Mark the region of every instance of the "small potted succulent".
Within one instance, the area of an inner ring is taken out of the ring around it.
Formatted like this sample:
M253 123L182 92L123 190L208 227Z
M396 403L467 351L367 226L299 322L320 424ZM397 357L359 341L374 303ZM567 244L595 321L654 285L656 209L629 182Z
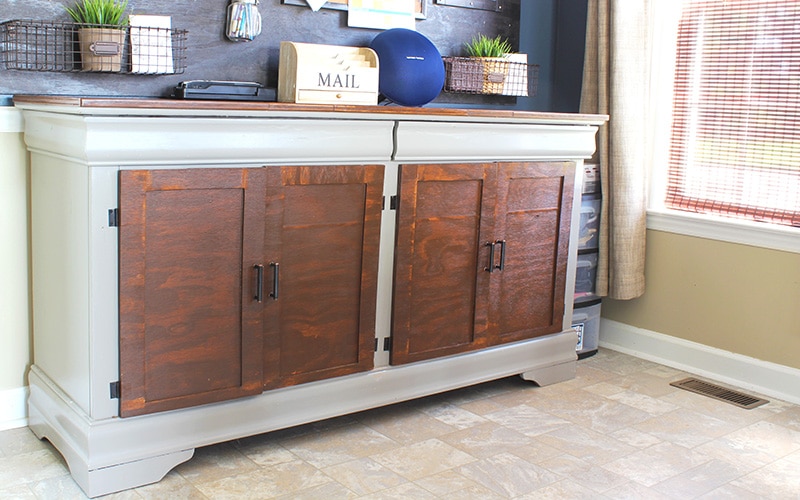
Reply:
M81 0L72 7L65 7L68 14L79 25L78 34L81 57L81 66L84 71L94 71L117 72L121 71L121 60L125 39L127 19L124 15L127 5L127 0Z

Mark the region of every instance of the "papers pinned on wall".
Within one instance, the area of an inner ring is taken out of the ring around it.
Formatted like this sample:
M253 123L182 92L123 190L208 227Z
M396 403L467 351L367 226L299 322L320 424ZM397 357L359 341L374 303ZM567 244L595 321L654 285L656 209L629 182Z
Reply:
M415 30L415 5L414 0L348 0L348 26L353 27L380 29L403 28Z
M171 16L143 15L133 15L129 15L130 29L131 59L131 73L165 74L174 72L171 32Z

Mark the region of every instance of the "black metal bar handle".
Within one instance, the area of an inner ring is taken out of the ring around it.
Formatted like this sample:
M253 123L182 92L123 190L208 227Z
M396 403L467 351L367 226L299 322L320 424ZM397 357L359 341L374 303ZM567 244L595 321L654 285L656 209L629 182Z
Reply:
M256 290L254 298L259 304L263 301L263 284L264 270L264 266L260 264L257 264L253 266L256 271Z
M506 240L498 240L494 243L501 245L500 262L498 266L496 266L496 269L503 271L505 266L506 246Z
M487 242L485 245L490 247L489 259L489 263L488 267L485 267L484 270L490 273L494 272L495 267L494 263L495 259L495 242Z
M269 295L276 301L279 297L279 263L275 262L271 262L269 265L273 268L273 284L272 291Z

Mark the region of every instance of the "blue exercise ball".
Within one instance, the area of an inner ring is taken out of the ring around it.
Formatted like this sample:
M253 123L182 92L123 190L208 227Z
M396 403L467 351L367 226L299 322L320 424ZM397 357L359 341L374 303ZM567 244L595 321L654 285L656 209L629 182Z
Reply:
M442 90L445 78L444 65L439 51L427 37L415 31L402 28L394 28L380 33L372 41L369 47L377 53L379 61L379 92L391 101L404 106L421 106L428 103L437 97Z

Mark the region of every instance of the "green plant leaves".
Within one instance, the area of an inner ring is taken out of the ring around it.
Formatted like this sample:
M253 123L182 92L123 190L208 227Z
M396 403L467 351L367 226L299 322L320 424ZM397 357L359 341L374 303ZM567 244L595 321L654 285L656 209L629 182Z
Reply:
M490 38L480 33L477 37L473 37L471 41L464 44L468 55L472 57L501 57L506 54L512 52L512 48L510 42L506 39L502 39L500 35L495 38Z
M127 19L123 19L123 14L127 7L128 0L83 0L73 7L65 7L65 9L75 22L82 24L103 25L121 26L127 24Z

